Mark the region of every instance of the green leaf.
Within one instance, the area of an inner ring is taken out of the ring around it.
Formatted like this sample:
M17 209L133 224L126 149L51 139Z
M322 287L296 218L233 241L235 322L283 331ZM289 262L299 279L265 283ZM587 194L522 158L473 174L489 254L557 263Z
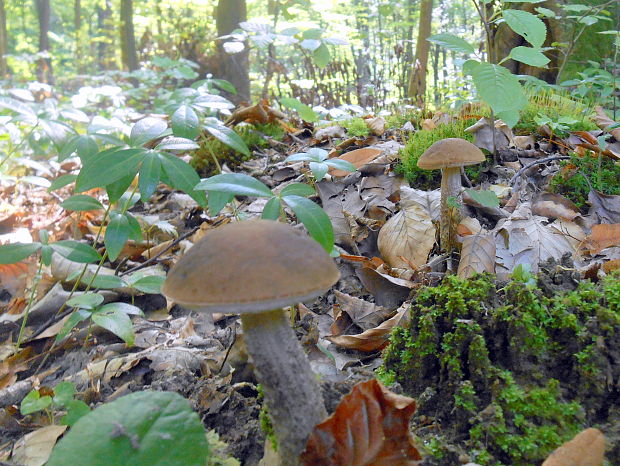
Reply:
M259 197L272 197L273 193L265 184L254 178L248 175L237 173L225 174L216 175L201 181L195 187L195 189L209 191L215 191L235 195L239 195Z
M482 205L486 207L499 207L500 203L498 198L495 192L490 190L482 190L480 191L469 189L464 190L477 202Z
M289 98L285 97L280 99L281 106L295 110L298 112L301 119L307 122L315 122L319 120L318 116L311 107L303 103L296 98Z
M61 424L64 425L73 426L79 419L85 415L90 412L90 408L86 403L81 400L74 399L70 401L66 404L67 414L61 418Z
M50 266L52 262L53 251L54 252L51 246L47 244L43 244L41 248L41 260L45 266Z
M52 398L49 396L45 396L41 397L38 390L34 389L25 396L21 402L20 407L20 411L22 415L27 415L36 412L41 411L49 407L52 402Z
M0 108L6 108L22 115L28 117L32 120L36 120L36 113L28 106L15 99L8 97L0 96Z
M104 297L100 294L95 292L86 292L86 293L73 297L67 301L67 305L73 307L77 307L83 309L93 309L100 305L104 301Z
M156 150L182 151L198 149L200 146L192 140L180 137L169 137L164 139L161 143L157 145Z
M314 195L316 192L313 187L307 184L303 183L291 183L283 188L280 192L280 196L294 195L301 196L305 197Z
M538 48L542 47L545 41L547 32L546 26L540 18L533 14L523 10L505 9L502 13L504 19L510 28L516 33L523 37L533 46Z
M500 65L494 65L487 63L480 63L473 71L472 75L475 86L478 93L492 108L495 112L499 112L509 110L519 110L525 106L527 102L520 83L517 78L504 67Z
M328 167L327 163L319 162L310 162L309 167L314 176L316 180L317 181L321 181L325 176L327 172L329 167Z
M64 201L59 205L66 210L79 211L87 211L94 210L103 209L103 205L96 199L88 195L82 195L81 194L72 196Z
M352 172L356 171L358 169L351 162L341 159L333 158L335 159L329 159L324 162L329 166L340 170Z
M113 215L111 213L111 219L105 231L104 243L109 257L111 261L115 261L118 257L129 237L131 231L127 218L123 215L117 213Z
M81 192L98 187L104 187L128 176L135 176L138 170L140 164L147 154L146 150L140 149L117 149L112 151L107 151L101 152L86 161L83 166L76 180L76 191Z
M250 151L243 139L233 130L223 125L220 121L215 118L206 118L204 124L204 128L217 139L238 152L248 156L250 155Z
M133 346L135 336L131 320L127 314L117 309L104 310L105 306L99 311L92 314L92 318L93 322L111 332L123 340L129 346Z
M34 243L16 243L4 245L0 245L0 264L11 264L19 262L38 251L42 247L41 243L36 242Z
M173 133L176 136L190 139L194 139L200 134L199 119L193 108L187 105L182 105L174 112L171 118L171 122Z
M129 173L128 175L110 184L105 187L108 197L109 202L113 204L119 202L125 195L129 187L133 182L135 177L135 173Z
M151 294L161 294L161 287L166 278L165 276L151 275L149 276L144 276L133 282L132 282L130 286L144 293Z
M512 129L518 122L520 118L519 110L506 110L504 111L496 112L496 117L501 120L505 123Z
M323 42L319 47L312 52L312 57L315 64L320 68L324 68L328 65L331 60L331 54L327 46Z
M187 466L203 466L208 463L210 455L204 428L197 414L191 410L189 403L177 393L169 392L152 392L146 391L133 393L102 405L79 419L56 445L48 461L46 466L86 465L93 466L124 465L122 464L161 466L177 464Z
M97 261L101 259L101 257L97 251L92 247L86 244L71 240L62 240L64 241L59 241L50 245L54 251L69 260L80 263L89 263Z
M133 127L131 131L129 140L131 145L135 147L141 146L146 143L163 135L163 134L167 129L167 125L165 121L159 118L149 117L145 117L137 122Z
M526 64L531 66L538 67L545 67L549 63L550 59L543 54L542 50L530 47L519 46L512 49L509 56L512 59Z
M77 179L77 175L73 174L64 174L55 179L51 184L47 191L50 192L57 190L73 182Z
M471 54L475 54L475 50L473 46L463 39L462 38L452 34L437 34L432 36L427 39L428 41L439 45L447 49L458 53Z
M144 316L143 311L138 307L127 303L119 302L112 303L106 304L99 309L97 313L121 312L127 315L133 315Z
M464 62L462 67L464 75L469 76L469 75L473 75L474 71L478 68L478 66L482 63L477 60L473 59L469 59Z
M70 333L73 328L81 322L87 319L91 316L91 312L81 309L71 313L60 331L56 336L55 341L57 343L61 341Z
M68 382L59 382L54 388L54 393L53 402L55 405L64 407L72 400L75 394L76 390L75 384Z
M261 214L261 218L268 220L276 220L279 218L281 211L281 202L279 197L274 197L269 199L265 205Z
M128 285L119 277L114 275L106 274L97 274L93 279L93 275L85 275L81 281L84 285L91 284L91 288L102 289L114 289L121 288Z
M100 151L96 141L92 136L84 135L78 135L77 138L76 147L77 153L80 158L83 162L93 156Z
M139 188L141 199L144 202L148 201L155 191L160 180L161 170L161 163L158 154L153 152L148 154L143 161L139 173Z
M213 216L218 214L227 204L233 200L235 194L231 194L226 192L208 191L208 208L209 214Z
M200 178L193 167L177 157L160 151L159 156L163 171L166 184L176 189L183 191L193 198L200 206L206 205L206 198L205 193L197 192L195 186L200 182Z
M293 211L299 220L307 229L311 237L321 244L328 253L332 250L334 242L334 234L331 222L327 214L321 207L310 200L300 196L291 195L281 198Z

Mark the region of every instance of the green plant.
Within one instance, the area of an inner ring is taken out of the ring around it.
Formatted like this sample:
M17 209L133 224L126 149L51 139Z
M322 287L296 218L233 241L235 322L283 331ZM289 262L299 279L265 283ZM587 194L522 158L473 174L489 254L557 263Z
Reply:
M360 138L364 138L369 137L370 131L364 119L357 117L351 118L339 121L338 124L347 130L348 136L353 137Z
M277 194L270 190L265 184L250 176L242 174L222 174L213 176L202 181L196 186L196 190L203 190L208 192L209 211L211 215L215 215L236 196L250 196L268 199L263 209L262 218L274 220L278 219L283 213L284 206L288 206L295 214L299 220L306 228L312 237L328 252L332 252L334 241L334 234L330 219L322 208L305 197L315 195L314 187L301 183L293 183L286 186Z
M48 415L51 424L55 424L55 413L62 411L66 412L60 420L60 424L71 426L75 424L79 419L90 411L90 409L87 404L80 400L75 398L76 390L74 383L69 382L60 382L54 388L51 394L40 395L42 390L34 389L29 392L22 400L20 406L20 412L23 416L42 411Z
M579 156L573 155L569 161L562 162L560 171L551 179L550 185L551 191L565 196L575 203L581 210L589 208L587 201L591 187L606 195L620 195L620 187L617 181L620 176L620 166L608 157L594 157L589 155Z
M429 171L418 168L417 163L419 158L431 145L440 140L448 138L460 138L473 142L473 136L463 131L476 120L470 119L467 120L456 120L452 122L440 125L436 128L431 130L418 130L409 138L400 153L401 160L396 169L397 173L402 174L412 186L418 189L434 189L439 187L441 182L441 173L437 171ZM480 171L480 166L475 166L465 168L467 174L475 181Z
M328 159L328 152L319 148L312 148L307 151L308 152L292 154L285 159L285 162L294 162L303 161L307 162L316 182L321 181L325 176L330 168L334 168L340 170L352 172L356 170L356 167L350 162L336 158Z
M193 412L187 400L174 392L136 392L100 406L77 421L54 448L47 464L51 466L71 464L107 465L112 464L144 464L157 465L178 464L202 466L209 463L211 452L204 429L197 414Z

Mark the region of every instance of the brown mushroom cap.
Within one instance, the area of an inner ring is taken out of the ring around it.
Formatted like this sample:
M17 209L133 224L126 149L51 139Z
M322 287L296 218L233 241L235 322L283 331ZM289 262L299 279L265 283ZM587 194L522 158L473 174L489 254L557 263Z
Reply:
M465 139L457 138L448 138L436 142L429 147L418 159L417 166L422 169L429 170L439 169L477 164L485 161L485 156L479 148Z
M339 279L339 271L331 258L317 242L295 230L292 226L275 221L261 220L250 220L226 225L209 232L190 249L170 271L162 289L164 295L182 306L191 307L207 312L253 313L281 308L314 298L322 294Z

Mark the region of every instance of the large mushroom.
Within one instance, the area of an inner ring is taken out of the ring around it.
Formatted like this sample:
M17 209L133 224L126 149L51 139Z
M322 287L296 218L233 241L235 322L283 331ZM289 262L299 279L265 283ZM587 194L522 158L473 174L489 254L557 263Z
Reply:
M418 159L417 166L422 169L429 170L441 169L442 173L441 188L440 246L443 251L451 252L456 241L456 228L460 220L460 214L458 210L451 207L449 203L449 198L457 198L462 188L461 179L461 168L468 165L478 164L486 160L481 150L473 144L466 140L458 138L446 138L431 145Z
M251 220L226 225L209 232L186 253L171 270L163 286L163 294L181 306L209 313L221 312L241 314L245 343L253 361L257 378L264 388L265 398L273 423L283 464L296 464L312 429L327 416L318 382L282 308L318 297L330 288L339 278L339 272L332 259L318 243L297 231L290 225L268 220Z

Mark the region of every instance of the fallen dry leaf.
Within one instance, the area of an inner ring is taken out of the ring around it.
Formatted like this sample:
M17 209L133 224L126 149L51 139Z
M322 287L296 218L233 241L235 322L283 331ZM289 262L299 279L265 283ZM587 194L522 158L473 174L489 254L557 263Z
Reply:
M389 316L394 313L382 307L359 298L354 297L336 290L333 290L339 305L339 312L334 319L335 329L341 329L340 333L332 329L332 335L339 335L345 333L347 328L352 324L357 326L364 330L370 329L375 327L385 320Z
M474 144L478 147L488 150L489 152L493 152L494 143L493 138L493 133L495 133L495 149L506 149L510 144L514 145L513 140L514 136L511 129L501 120L495 120L494 125L494 132L490 122L487 118L482 118L471 126L465 129L465 132L471 133L474 137Z
M604 460L605 444L605 437L600 430L593 428L589 428L577 434L572 440L565 443L553 452L544 462L542 466L602 466Z
M495 260L496 248L494 236L483 230L481 233L465 237L463 241L460 260L457 273L457 276L464 279L472 276L477 273L481 273L486 272L491 273L495 273Z
M360 149L357 149L346 153L336 158L350 162L357 168L359 168L369 163L370 163L380 155L382 151L378 149L368 148L364 148ZM333 176L340 177L349 175L352 172L330 168L329 173Z
M27 434L17 441L13 449L12 462L16 464L21 464L27 466L41 466L46 463L57 440L65 431L68 426L51 425L36 430Z
M335 412L324 421L316 426L308 441L306 448L301 457L302 464L309 466L337 466L341 465L370 466L415 466L422 459L409 430L409 420L417 407L414 399L393 393L387 389L377 380L373 379L356 385L341 401Z
M614 125L615 123L605 112L601 106L595 106L596 115L594 118L595 122L600 129L606 130L610 126ZM607 131L613 135L616 140L620 141L620 128L615 128Z
M364 120L367 126L371 133L377 136L382 136L385 131L386 123L385 119L380 116L373 118L368 118Z
M588 203L592 206L589 210L589 215L598 217L600 219L600 223L620 223L620 196L616 195L607 195L591 189L588 196Z
M614 224L604 224L594 225L590 234L586 239L586 246L589 250L590 254L595 254L604 249L613 246L620 246L620 223Z
M561 218L567 220L572 220L580 214L579 208L570 200L558 194L545 192L545 193L536 194L532 200L532 213L536 215L555 218Z
M476 218L470 217L464 217L461 221L457 226L457 234L461 236L465 236L474 235L478 233L483 229L480 223Z

